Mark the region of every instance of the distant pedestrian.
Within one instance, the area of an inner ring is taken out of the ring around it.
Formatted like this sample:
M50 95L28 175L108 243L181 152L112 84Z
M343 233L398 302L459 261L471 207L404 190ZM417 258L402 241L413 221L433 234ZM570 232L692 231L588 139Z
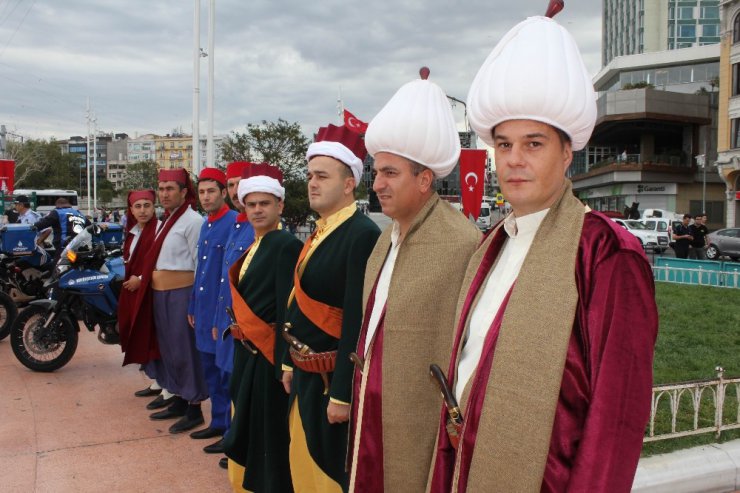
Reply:
M674 225L673 230L674 250L677 258L688 259L689 248L693 239L693 238L689 229L689 223L692 217L688 214L684 214L682 223Z
M706 259L707 236L709 233L708 229L705 224L707 217L705 214L697 214L694 219L694 223L689 227L690 233L693 238L690 245L689 254L689 258L700 260Z

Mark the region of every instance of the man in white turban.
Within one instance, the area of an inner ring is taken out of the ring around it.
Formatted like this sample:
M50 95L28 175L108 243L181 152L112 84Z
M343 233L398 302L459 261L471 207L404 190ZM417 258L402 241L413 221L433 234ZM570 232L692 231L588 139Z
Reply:
M606 217L588 209L573 195L571 183L564 177L575 151L586 146L596 119L595 93L572 35L549 17L532 17L511 29L494 49L477 74L467 97L471 123L479 137L495 148L496 169L503 193L514 209L484 241L470 260L458 303L455 338L447 377L451 398L442 409L434 464L428 491L546 492L629 492L637 465L651 401L653 351L658 323L651 268L639 243Z
M367 150L374 156L375 180L373 186L385 214L393 219L392 225L381 234L367 263L363 289L364 319L357 348L358 360L365 369L355 371L352 407L350 492L374 492L390 491L423 492L426 485L438 419L434 394L429 392L428 365L434 358L449 358L457 295L468 259L477 246L480 234L476 227L436 194L433 181L448 175L456 165L460 152L460 143L451 109L444 92L435 84L425 80L429 69L422 69L422 79L405 84L370 123L366 135Z

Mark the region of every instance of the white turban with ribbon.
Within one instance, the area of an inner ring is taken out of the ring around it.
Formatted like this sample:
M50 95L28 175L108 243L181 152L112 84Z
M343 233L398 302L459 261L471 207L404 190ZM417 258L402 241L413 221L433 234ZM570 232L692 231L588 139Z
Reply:
M260 192L272 194L282 200L285 198L285 190L277 179L268 176L260 175L246 178L240 180L237 191L239 202L243 204L243 199L249 194L255 192Z
M349 167L354 177L356 186L360 184L363 171L363 161L359 158L348 148L340 142L326 141L319 141L309 145L306 156L308 162L312 157L319 156L326 156L331 157L340 161Z
M473 129L484 142L493 146L492 129L504 121L521 119L540 121L562 130L570 137L574 150L580 150L586 146L593 130L597 115L595 90L575 41L569 32L554 20L546 17L530 17L510 30L495 47L479 70L470 89L467 102L470 122Z
M432 170L437 178L444 178L454 169L460 154L460 141L451 107L443 90L437 85L427 80L419 79L403 85L373 119L369 124L365 137L365 143L369 153L374 156L377 152L387 152L401 156L423 165Z

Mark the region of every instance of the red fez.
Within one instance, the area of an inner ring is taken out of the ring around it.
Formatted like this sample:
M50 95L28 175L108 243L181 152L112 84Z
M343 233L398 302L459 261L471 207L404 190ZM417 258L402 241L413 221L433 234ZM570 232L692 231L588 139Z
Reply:
M253 164L243 170L242 179L245 179L257 176L265 176L276 179L282 186L283 178L283 174L277 166L273 166L267 163L261 163L257 164Z
M358 158L363 162L367 155L367 151L362 137L357 133L350 130L345 126L337 126L330 124L326 127L321 127L316 135L315 142L328 141L341 143L348 149Z
M239 161L235 161L228 164L226 170L226 179L237 178L241 178L244 168L254 165L250 162Z
M226 186L226 177L224 172L214 167L205 167L200 173L198 178L199 182L203 180L211 180L215 181L219 183L223 186Z
M187 172L184 168L177 168L175 169L163 169L159 171L158 178L159 182L173 181L184 184L189 184L189 176Z
M155 201L155 194L153 190L148 189L146 190L134 190L129 192L128 197L128 205L132 206L136 201L144 199L149 200L154 203Z

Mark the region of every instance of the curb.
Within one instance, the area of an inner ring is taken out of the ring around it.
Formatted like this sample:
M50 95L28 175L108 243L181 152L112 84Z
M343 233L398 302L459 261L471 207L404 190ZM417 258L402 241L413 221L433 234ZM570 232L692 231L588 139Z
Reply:
M720 444L707 445L642 459L639 462L632 489L636 493L682 493L711 492L724 493L740 490L740 439Z

